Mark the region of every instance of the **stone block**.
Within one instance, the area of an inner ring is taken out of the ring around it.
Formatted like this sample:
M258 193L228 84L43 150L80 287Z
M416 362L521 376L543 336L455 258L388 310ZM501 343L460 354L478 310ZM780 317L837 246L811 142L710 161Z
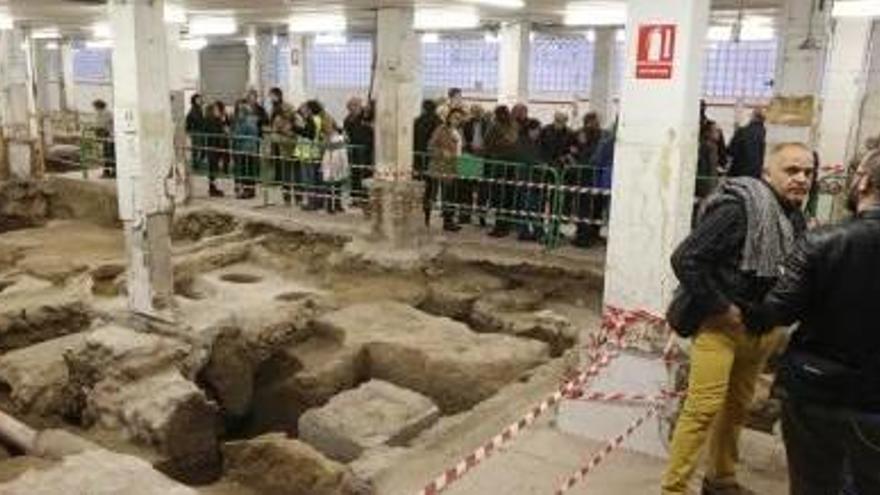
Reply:
M362 492L356 490L353 478L345 466L329 459L307 444L287 437L283 434L276 433L262 436L253 439L226 443L223 447L226 473L228 477L260 493L276 495L354 495Z
M82 263L79 263L72 259L53 255L41 255L37 256L28 256L18 263L18 267L26 273L36 278L48 281L55 285L61 285L71 278L88 270L88 266Z
M0 493L7 495L116 495L120 494L133 495L198 495L195 490L171 480L161 473L153 469L149 463L135 457L115 453L105 450L91 450L65 457L61 462L41 466L37 469L30 469L8 483L0 484Z
M2 305L0 305L0 354L66 335L81 332L87 329L92 322L93 314L77 294L55 288L52 288L31 293L4 294Z
M83 332L62 337L6 353L0 357L0 380L11 388L11 398L18 411L43 415L58 413L63 410L63 391L68 381L68 371L64 356L65 352L73 350L84 345L87 333Z
M108 429L121 430L134 439L157 448L160 453L169 459L183 463L196 462L207 462L217 453L217 436L219 432L218 410L215 404L208 401L203 392L192 382L184 378L177 369L169 368L164 371L135 381L127 381L116 378L106 378L98 382L89 393L86 400L86 418Z
M470 316L474 303L480 296L489 292L501 290L506 287L506 281L498 277L479 271L470 271L462 273L452 273L430 283L427 297L421 308L432 314L450 317L459 320L465 320Z
M288 346L261 365L256 374L251 423L251 432L278 431L295 431L300 415L309 409L322 406L339 392L352 388L365 379L366 371L363 348L359 346L349 346L325 339L315 338L301 344Z
M470 319L475 331L500 333L539 340L550 344L553 357L557 357L576 343L577 331L573 324L565 317L551 310L541 308L541 297L536 293L518 290L514 291L492 293L481 298L474 304Z
M315 321L316 332L351 346L363 346L366 350L366 361L370 377L383 380L428 396L447 414L463 411L484 400L531 369L549 360L548 346L544 343L502 335L473 333L466 325L447 318L436 317L397 302L378 302L352 306L323 316Z
M436 422L439 417L439 410L431 400L419 394L382 381L372 380L356 389L344 392L334 397L323 407L307 411L299 420L299 437L331 458L346 463L357 459L364 451L382 446L398 446L402 445Z

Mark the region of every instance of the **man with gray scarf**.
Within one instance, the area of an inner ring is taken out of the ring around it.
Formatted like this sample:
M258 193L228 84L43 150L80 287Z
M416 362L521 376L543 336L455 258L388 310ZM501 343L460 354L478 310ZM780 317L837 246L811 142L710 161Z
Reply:
M756 308L778 279L781 265L806 226L801 209L809 193L814 166L812 150L800 143L784 143L773 148L766 161L762 179L745 177L728 180L706 200L694 231L681 244L672 257L673 269L681 285L668 314L669 321L678 333L692 337L688 392L672 440L669 463L662 481L662 494L669 495L687 493L687 485L696 467L703 445L708 438L707 467L702 490L703 495L736 495L753 493L737 483L735 473L738 437L759 376L768 358L781 344L781 329L765 333L749 325L751 311Z

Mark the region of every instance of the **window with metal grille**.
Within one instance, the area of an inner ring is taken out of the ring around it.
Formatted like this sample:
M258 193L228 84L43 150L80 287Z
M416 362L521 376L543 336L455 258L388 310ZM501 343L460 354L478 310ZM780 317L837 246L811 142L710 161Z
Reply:
M307 46L307 76L309 80L309 86L314 89L349 88L365 88L369 87L371 75L373 46L373 40L368 37L341 38L329 37L319 37L310 39Z
M573 95L585 96L589 95L593 66L594 43L581 33L536 33L532 36L530 67L530 95L565 95L569 97Z
M485 93L498 91L499 57L499 43L493 39L489 39L482 33L461 33L453 35L445 35L430 40L423 38L422 50L423 86L428 89L445 89L457 87L469 92Z
M74 81L81 83L112 83L112 49L97 49L79 48L74 53L73 67L74 71Z
M743 40L738 42L732 41L710 41L706 48L704 63L703 92L706 97L721 99L764 99L772 97L777 58L777 40Z
M289 70L290 48L289 42L287 36L281 35L273 35L271 39L271 46L268 47L267 63L261 66L262 73L261 76L263 81L270 87L278 87L287 93L289 81Z

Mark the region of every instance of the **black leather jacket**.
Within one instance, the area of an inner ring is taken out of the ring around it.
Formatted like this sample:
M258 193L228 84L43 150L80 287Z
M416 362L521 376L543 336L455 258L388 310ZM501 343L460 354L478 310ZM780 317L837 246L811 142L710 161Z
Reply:
M788 353L807 353L856 371L855 390L839 391L833 405L844 406L880 412L880 320L877 315L880 302L880 207L864 212L854 219L837 226L815 230L804 236L787 262L777 285L771 290L756 317L763 318L763 327L800 321L800 326L793 336ZM798 384L783 383L785 389L798 390Z

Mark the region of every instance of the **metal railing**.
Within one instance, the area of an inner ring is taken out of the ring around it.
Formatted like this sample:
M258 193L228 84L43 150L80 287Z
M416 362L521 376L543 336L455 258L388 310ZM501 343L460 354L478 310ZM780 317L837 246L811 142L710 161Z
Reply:
M414 179L426 182L423 210L428 224L437 216L447 222L472 224L475 220L482 226L493 226L492 234L498 236L517 235L521 240L538 241L550 250L561 246L566 236L596 239L607 222L611 198L609 170L591 165L566 164L562 165L532 164L490 159L466 154L443 166L439 166L430 153L414 153ZM297 205L305 211L325 210L330 213L338 213L348 206L368 206L368 193L363 182L373 176L372 152L365 148L348 144L330 145L267 132L262 137L219 134L189 134L187 142L179 151L191 175L205 177L208 182L208 194L216 195L233 193L236 198L258 200L264 205ZM113 176L115 172L115 152L112 140L87 129L81 134L79 164L85 179L98 170L104 176ZM326 176L329 167L323 162L329 150L345 154L347 165L331 177ZM698 177L697 192L703 197L722 179L714 177ZM222 191L220 181L233 181L234 191Z

